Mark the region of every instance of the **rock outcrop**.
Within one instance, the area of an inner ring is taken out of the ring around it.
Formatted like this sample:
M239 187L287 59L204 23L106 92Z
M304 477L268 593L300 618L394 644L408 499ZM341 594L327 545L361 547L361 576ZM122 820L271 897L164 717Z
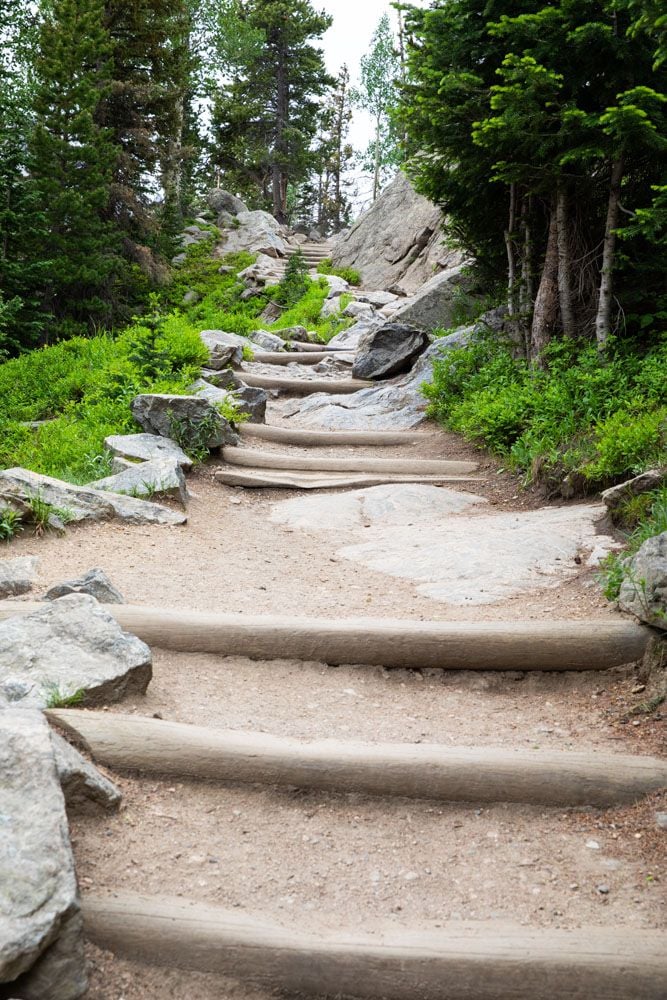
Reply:
M93 705L119 701L129 693L144 693L152 676L150 649L141 640L123 631L114 618L91 596L80 594L71 594L50 603L27 615L18 615L0 622L0 692L10 704L41 708L55 701L65 701L75 696L78 704Z
M13 596L18 596L29 592L32 588L36 574L39 561L37 557L28 556L9 559L0 559L0 599Z
M442 214L439 208L417 193L404 173L400 171L397 176L384 190L370 209L362 215L349 232L338 239L331 254L335 268L351 267L360 271L364 285L370 288L392 290L397 286L403 294L412 294L438 270L451 267L461 261L458 252L446 250L442 243Z
M274 258L287 256L287 244L281 233L281 226L273 216L264 211L243 211L235 216L235 225L225 232L226 239L220 251L223 255L244 251L252 253L260 253Z
M413 296L404 300L392 313L393 322L412 324L430 332L439 329L450 329L457 320L461 321L461 315L471 315L476 304L472 295L475 285L460 264L432 276Z

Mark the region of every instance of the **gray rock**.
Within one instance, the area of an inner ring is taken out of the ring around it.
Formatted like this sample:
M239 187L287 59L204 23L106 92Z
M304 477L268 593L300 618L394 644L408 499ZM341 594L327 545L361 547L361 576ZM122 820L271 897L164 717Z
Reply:
M340 315L341 311L341 303L340 296L333 297L330 297L325 300L322 307L321 314L321 318L328 318L336 315Z
M291 327L287 327L280 330L280 335L288 341L294 341L306 343L312 342L313 338L310 332L306 330L306 328L300 325L296 325Z
M227 231L224 252L229 253L244 251L252 253L262 253L271 257L285 257L287 253L287 244L280 234L280 225L269 213L262 211L242 211L235 217L239 227Z
M227 212L230 216L235 216L242 212L247 212L247 207L241 199L226 190L220 188L216 188L209 191L206 196L206 203L211 210L216 213Z
M118 809L122 798L121 794L114 784L102 775L94 765L83 757L81 753L56 732L51 731L51 740L58 776L68 810L77 813L110 812Z
M0 690L10 703L21 703L21 707L43 707L55 699L62 701L76 695L81 699L76 704L93 705L119 701L129 694L144 693L152 676L150 649L136 637L124 632L112 616L92 596L72 594L44 605L28 615L12 617L0 622Z
M239 406L242 413L248 414L249 422L254 423L265 423L265 418L268 399L268 393L263 389L242 384L239 388L234 391L234 397Z
M626 574L621 587L619 602L621 608L650 625L667 631L667 531L646 540L635 555L626 561Z
M234 394L225 388L221 388L203 379L199 379L194 382L190 388L192 393L201 397L215 406L222 403L234 403Z
M262 330L257 330L249 335L251 341L263 350L273 352L284 351L287 345L285 340L278 335Z
M658 812L655 815L656 825L659 829L667 831L667 812Z
M357 355L351 372L355 378L376 380L389 378L411 369L413 362L429 347L429 338L423 331L409 325L394 323L384 323L381 327L369 330L360 340Z
M343 317L356 319L363 318L372 319L374 315L374 311L373 306L368 303L357 301L351 301L345 308L342 313Z
M219 388L226 389L232 389L240 386L240 379L229 367L218 371L210 369L201 369L201 375L203 380Z
M333 337L329 342L327 346L336 348L341 347L351 350L356 350L363 335L372 329L379 327L383 321L379 319L369 322L367 318L361 318L354 324Z
M475 300L471 297L475 287L473 280L466 274L463 266L459 265L437 274L423 285L413 296L403 301L393 315L395 322L412 324L428 331L451 328L455 318L462 310L462 303L469 297L471 310Z
M215 330L206 330L201 332L200 336L209 353L208 366L217 371L230 365L239 367L243 358L243 348L247 342L246 339L233 334Z
M626 502L636 496L661 488L667 481L667 469L653 469L645 472L629 480L614 486L602 492L602 498L603 502L612 515Z
M180 267L186 262L187 258L187 253L179 253L172 258L171 262L174 267Z
M115 456L142 462L147 462L155 460L173 460L185 471L189 471L192 467L192 461L176 443L168 438L153 434L115 435L105 438L105 447Z
M66 821L63 796L56 769L48 724L40 711L0 711L0 817L0 995L45 1000L77 1000L87 989L80 909L75 870Z
M399 297L395 294L387 291L359 291L356 296L359 302L365 302L370 304L376 308L381 308L392 304L398 301Z
M324 275L320 277L323 277L329 286L328 299L336 298L350 290L350 285L346 280L335 275Z
M28 498L38 495L46 502L53 505L56 513L62 510L67 516L68 521L77 522L89 520L94 521L108 520L117 517L132 524L181 524L185 522L185 516L153 503L119 495L109 494L86 487L78 486L19 468L0 471L0 502L8 505L16 504L20 509L24 507Z
M106 492L129 495L133 497L172 496L176 498L185 506L189 496L182 467L172 458L162 458L131 465L123 471L88 484L92 488Z
M200 299L199 293L194 290L188 290L184 295L182 300L182 304L186 306L196 304Z
M239 280L257 288L263 288L268 285L272 286L278 284L284 274L284 265L273 257L259 253L254 263L238 273Z
M172 438L176 422L180 422L180 431L187 437L187 427L192 428L192 435L197 434L199 425L206 429L205 445L209 448L217 448L224 444L238 444L238 437L228 421L206 400L198 396L180 396L165 394L141 394L132 400L131 407L134 418L145 431Z
M28 556L9 559L0 559L0 599L12 596L18 596L29 592L32 588L37 571L39 559L33 556Z
M397 176L380 194L370 209L362 215L348 233L339 235L331 254L334 267L353 267L361 272L365 287L393 290L392 286L399 283L401 294L413 293L438 270L452 266L460 261L458 252L446 250L443 244L442 223L443 217L439 208L417 193L404 173L400 171Z
M102 604L121 604L125 602L121 593L114 586L101 568L93 568L82 576L72 580L62 582L51 587L45 594L45 599L53 601L69 594L87 594Z

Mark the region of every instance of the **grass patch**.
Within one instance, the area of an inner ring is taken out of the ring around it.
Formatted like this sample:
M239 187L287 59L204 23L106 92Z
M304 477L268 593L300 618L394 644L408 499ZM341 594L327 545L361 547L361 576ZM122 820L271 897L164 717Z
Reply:
M357 287L361 285L361 273L355 269L347 267L334 268L331 258L325 258L318 264L317 271L319 274L336 276L346 281L351 285Z

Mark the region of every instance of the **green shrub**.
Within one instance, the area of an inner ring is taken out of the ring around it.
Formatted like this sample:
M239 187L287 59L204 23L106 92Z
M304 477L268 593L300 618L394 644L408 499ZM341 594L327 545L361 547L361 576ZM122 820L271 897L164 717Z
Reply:
M318 265L317 270L319 274L336 276L346 281L353 286L361 286L361 273L355 269L346 267L338 268L334 268L331 258L324 258Z

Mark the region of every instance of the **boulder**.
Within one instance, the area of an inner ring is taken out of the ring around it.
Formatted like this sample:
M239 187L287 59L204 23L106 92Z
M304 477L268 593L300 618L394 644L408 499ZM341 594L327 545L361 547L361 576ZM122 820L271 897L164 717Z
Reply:
M667 481L667 469L653 469L645 472L629 480L614 486L602 492L602 499L613 518L617 512L625 503L638 495L660 489Z
M399 296L393 293L386 291L365 291L356 293L356 297L359 302L370 304L377 309L391 305L399 300Z
M46 592L45 599L53 601L70 594L86 594L92 597L100 603L107 604L120 604L125 602L121 593L116 589L102 569L98 568L93 568L82 576L72 580L64 581L53 586Z
M119 808L122 796L114 784L102 775L94 765L83 757L81 753L68 743L63 737L52 731L51 740L56 768L68 811L79 813L93 813L114 811Z
M108 520L115 517L133 524L184 524L185 516L160 505L129 497L105 493L85 486L78 486L20 468L14 468L0 472L0 504L15 506L21 510L25 509L28 500L37 496L53 506L56 514L65 513L69 522Z
M188 290L184 295L182 301L182 305L186 306L196 304L200 299L200 295L197 291L193 290Z
M234 393L234 397L242 412L248 415L249 422L254 423L265 423L266 408L268 401L268 395L266 391L257 387L252 387L242 384Z
M0 993L3 997L28 997L37 1000L72 1000L83 996L87 988L82 926L74 861L69 840L63 796L56 768L48 724L40 711L0 710L0 815L2 819L0 838Z
M275 257L271 257L261 253L257 255L255 262L243 270L238 274L238 278L248 284L256 287L263 288L268 285L274 285L278 284L284 273L284 266L279 263Z
M363 318L372 319L374 315L374 311L373 306L369 303L355 300L349 303L342 312L343 317L357 319Z
M211 210L216 213L227 212L232 216L236 216L240 213L248 211L247 207L241 199L226 190L220 188L216 188L209 191L206 196L206 203Z
M370 288L388 289L399 282L402 293L413 293L438 270L452 266L460 261L460 254L444 249L442 231L443 217L439 208L417 193L404 173L400 171L395 179L382 191L370 209L362 215L346 234L340 234L334 245L331 257L335 268L351 267L361 272L364 285Z
M336 298L350 290L350 284L344 279L335 275L322 275L321 277L326 281L329 287L329 290L327 298Z
M127 495L134 497L171 496L177 498L185 507L189 496L182 468L174 458L160 458L137 464L130 464L128 468L115 474L90 483L90 487L101 491Z
M33 556L28 556L9 559L0 559L0 599L13 596L18 596L29 592L32 588L37 571L39 559Z
M621 608L650 625L667 631L667 531L646 540L635 555L625 562L625 576L620 590L619 603Z
M114 618L92 597L82 594L71 594L44 605L34 612L0 621L0 691L9 702L24 707L43 707L75 697L80 705L96 705L119 701L127 695L145 692L152 675L151 651L141 640L123 631Z
M414 362L429 346L429 338L423 331L409 325L396 323L385 323L378 328L371 328L360 340L352 371L353 377L363 379L377 380L390 378L409 370Z
M134 418L145 431L171 438L178 424L179 435L191 440L193 446L197 447L201 444L196 438L201 437L201 443L208 448L216 448L226 444L232 445L238 443L238 437L231 425L208 401L196 395L180 396L165 394L142 394L132 399L131 408Z
M313 341L313 335L304 327L300 325L294 325L296 326L287 327L280 330L280 335L288 341L294 341L306 343L309 343Z
M336 335L329 341L327 346L331 348L338 348L343 347L347 350L355 351L358 347L361 339L367 333L381 324L382 320L370 320L366 317L362 317L353 325L342 331Z
M147 462L155 460L174 460L183 470L188 471L192 468L192 461L176 443L168 438L153 434L146 434L116 435L110 436L105 439L105 446L113 455L142 462Z
M284 351L287 345L285 340L281 337L264 330L257 330L249 335L250 340L262 350L272 352Z
M471 296L475 286L473 280L466 274L463 266L459 265L437 274L428 281L411 297L403 301L393 314L393 319L398 323L408 323L429 331L450 328L464 309L466 298ZM474 307L474 299L470 298L470 309Z
M287 256L287 244L280 234L280 225L269 213L262 211L241 211L236 217L237 227L227 231L224 249L224 254L239 252L261 253L274 258Z
M243 358L243 348L247 342L245 338L239 337L238 335L216 330L205 330L200 333L201 340L209 351L209 358L208 363L209 367L215 370L219 370L231 365L239 367Z

